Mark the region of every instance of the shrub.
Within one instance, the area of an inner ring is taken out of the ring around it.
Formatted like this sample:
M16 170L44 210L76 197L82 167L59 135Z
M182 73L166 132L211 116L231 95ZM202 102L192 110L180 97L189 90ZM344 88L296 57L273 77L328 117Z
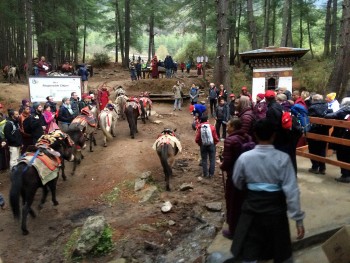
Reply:
M92 60L92 64L97 67L102 67L108 65L110 61L110 59L108 55L109 54L103 53L95 53Z

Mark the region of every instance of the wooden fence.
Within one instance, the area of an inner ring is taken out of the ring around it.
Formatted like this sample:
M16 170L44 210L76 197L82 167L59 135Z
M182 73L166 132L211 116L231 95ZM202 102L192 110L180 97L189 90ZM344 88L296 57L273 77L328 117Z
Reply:
M340 167L346 169L350 169L350 163L347 163L331 159L327 157L322 157L308 152L308 145L296 148L296 154L299 156L305 157L313 160L322 162ZM308 138L329 143L342 144L340 145L350 146L350 140L346 139L338 138L325 135L321 135L310 132L307 132L305 137ZM320 124L329 126L334 127L340 127L350 129L350 122L346 120L341 120L327 119L314 117L310 117L310 123L315 124Z

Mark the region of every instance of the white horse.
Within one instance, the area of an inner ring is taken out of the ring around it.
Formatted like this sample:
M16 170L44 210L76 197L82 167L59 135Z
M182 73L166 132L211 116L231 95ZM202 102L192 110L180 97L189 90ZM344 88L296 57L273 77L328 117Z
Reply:
M117 96L115 100L116 109L118 113L118 116L121 116L122 119L125 120L126 116L124 112L126 105L128 99L129 99L125 94L121 94Z
M116 136L116 127L118 116L117 107L115 104L109 103L100 113L98 118L99 120L99 126L101 129L104 135L104 147L107 147L107 140L112 140L114 136L115 138Z
M15 80L17 76L18 72L17 74L17 68L14 66L10 66L8 71L8 75L10 83L13 83L13 80ZM18 77L17 79L17 83L19 81Z

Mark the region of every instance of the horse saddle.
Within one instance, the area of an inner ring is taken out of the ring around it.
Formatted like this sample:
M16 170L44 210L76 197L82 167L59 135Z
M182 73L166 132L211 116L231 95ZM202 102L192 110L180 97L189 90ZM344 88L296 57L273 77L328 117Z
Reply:
M90 115L80 115L75 118L72 122L73 123L78 123L82 125L82 126L86 126L87 124L92 127L96 127L97 125L96 120L93 116L92 114Z

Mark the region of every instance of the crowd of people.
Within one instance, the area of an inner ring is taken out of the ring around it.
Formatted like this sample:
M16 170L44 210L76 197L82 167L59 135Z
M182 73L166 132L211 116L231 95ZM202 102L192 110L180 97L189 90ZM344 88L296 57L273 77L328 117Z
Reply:
M158 79L160 75L164 73L166 78L169 79L174 78L178 76L178 69L182 70L181 71L181 76L184 77L186 72L187 75L189 75L193 63L189 60L187 63L183 62L179 63L174 60L171 55L167 55L163 61L161 60L155 55L151 60L145 61L139 57L136 61L134 56L129 62L129 67L131 80L134 81L147 78ZM203 67L203 63L200 62L195 65L196 66L197 74L198 76L202 75ZM164 72L161 71L164 70Z
M273 259L277 262L291 262L292 255L287 210L292 219L296 221L297 239L303 238L305 231L303 225L304 212L301 210L297 180L296 148L303 138L301 131L293 128L286 129L282 122L284 112L292 113L294 108L302 107L307 112L308 116L344 120L350 120L350 98L344 98L340 104L336 99L336 93L330 93L325 96L319 94L296 90L292 92L283 87L257 94L254 103L247 87L242 87L241 92L236 98L235 94L228 94L226 88L221 84L218 89L214 83L210 83L207 95L208 102L204 101L198 102L198 88L193 84L189 91L191 100L190 110L194 117L193 127L196 131L195 141L200 147L202 174L204 178L211 178L215 175L216 155L216 146L220 140L224 142L224 147L220 155L220 168L227 176L225 183L226 215L228 229L224 229L222 234L228 238L233 239L232 252L235 257L244 260L241 262L255 262L259 260ZM350 164L350 147L338 144L330 144L328 148L336 150L337 159ZM310 153L325 157L327 142L307 139ZM326 166L324 162L311 160L311 166L308 172L316 174L326 174ZM329 126L311 123L310 132L329 136ZM331 136L350 140L350 132L348 128L335 128ZM350 171L341 167L341 176L335 180L342 183L350 183ZM213 126L210 122L210 117L216 122Z

